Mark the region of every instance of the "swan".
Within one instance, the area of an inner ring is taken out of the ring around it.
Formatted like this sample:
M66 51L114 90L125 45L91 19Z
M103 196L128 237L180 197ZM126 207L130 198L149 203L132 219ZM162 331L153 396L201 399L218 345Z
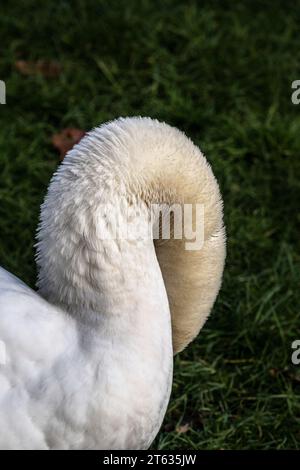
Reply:
M67 155L52 178L41 211L37 240L38 292L34 291L13 275L0 267L0 449L148 449L157 434L167 409L172 383L173 355L182 350L196 337L207 318L220 288L225 256L225 241L222 200L217 182L205 157L186 135L174 127L150 118L136 117L117 119L92 130ZM119 237L112 236L116 212L121 226L134 218L133 228L138 229L149 216L151 205L174 204L181 206L199 204L204 208L203 241L200 249L186 249L187 238Z

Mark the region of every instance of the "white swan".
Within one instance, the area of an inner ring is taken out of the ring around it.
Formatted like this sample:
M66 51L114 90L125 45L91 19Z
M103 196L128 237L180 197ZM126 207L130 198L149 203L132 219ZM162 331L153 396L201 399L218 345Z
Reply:
M67 156L52 179L41 213L37 247L38 281L39 293L35 292L0 267L0 334L2 357L0 368L0 447L8 449L147 449L160 429L171 391L173 354L183 349L197 334L206 320L220 287L225 254L225 239L222 218L222 204L218 186L208 163L197 147L181 131L149 118L127 118L113 121L90 132ZM102 207L114 207L125 224L125 215L122 208L125 201L133 215L139 211L139 220L148 219L150 204L195 203L204 205L204 244L200 250L185 250L186 239L157 240L154 244L152 239L137 240L102 236L102 231L109 233L112 229L112 214Z

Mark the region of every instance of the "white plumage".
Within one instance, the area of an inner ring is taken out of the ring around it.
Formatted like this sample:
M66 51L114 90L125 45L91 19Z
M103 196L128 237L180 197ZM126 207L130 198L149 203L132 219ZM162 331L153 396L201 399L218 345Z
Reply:
M181 350L196 336L208 316L220 286L225 254L225 241L222 217L222 203L217 183L206 160L196 146L181 131L148 118L129 118L113 121L92 131L68 154L51 181L41 212L37 249L38 279L38 294L0 267L0 341L6 352L0 368L0 449L143 449L149 447L160 427L169 401L172 379L173 353ZM200 251L185 251L183 240L122 239L103 236L103 232L111 233L113 222L110 211L103 212L103 206L114 205L122 223L125 223L124 202L130 207L131 215L141 214L139 220L146 220L149 215L149 206L154 203L200 203L204 205L204 245Z

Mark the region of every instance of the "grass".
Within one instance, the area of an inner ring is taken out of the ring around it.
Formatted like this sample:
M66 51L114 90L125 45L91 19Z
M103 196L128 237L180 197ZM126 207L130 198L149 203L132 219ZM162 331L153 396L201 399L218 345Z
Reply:
M300 78L299 43L300 1L252 1L238 2L155 0L47 2L7 0L1 8L0 25L0 78L7 84L7 106L0 106L0 264L33 286L36 277L33 245L39 210L49 179L59 160L51 144L51 136L60 129L70 126L87 129L121 115L147 115L164 120L184 130L205 152L220 182L225 204L225 219L228 237L228 253L223 286L212 314L196 342L176 358L173 393L163 427L153 446L160 449L272 449L300 448L300 368L291 364L291 342L300 338L299 292L300 108L291 103L291 82ZM58 78L48 79L40 75L23 76L14 68L17 59L34 60L58 60L64 69Z

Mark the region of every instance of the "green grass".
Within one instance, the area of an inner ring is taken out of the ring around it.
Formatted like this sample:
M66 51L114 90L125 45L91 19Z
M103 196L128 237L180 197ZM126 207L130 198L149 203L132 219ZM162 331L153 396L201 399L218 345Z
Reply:
M212 315L194 344L176 358L173 392L165 422L153 448L163 449L239 449L300 448L300 368L291 364L291 342L300 337L299 265L300 193L300 107L291 103L291 81L300 78L299 43L300 1L278 1L264 2L142 0L47 2L7 0L1 7L0 26L0 78L7 84L7 106L0 106L0 264L33 286L36 274L33 243L40 205L51 175L58 163L58 157L51 145L51 135L66 126L88 128L121 115L150 115L183 129L205 152L219 180L224 198L228 243L228 253L223 286ZM13 67L17 59L56 59L63 65L62 75L55 79L23 76ZM188 423L188 432L178 433L178 427Z

